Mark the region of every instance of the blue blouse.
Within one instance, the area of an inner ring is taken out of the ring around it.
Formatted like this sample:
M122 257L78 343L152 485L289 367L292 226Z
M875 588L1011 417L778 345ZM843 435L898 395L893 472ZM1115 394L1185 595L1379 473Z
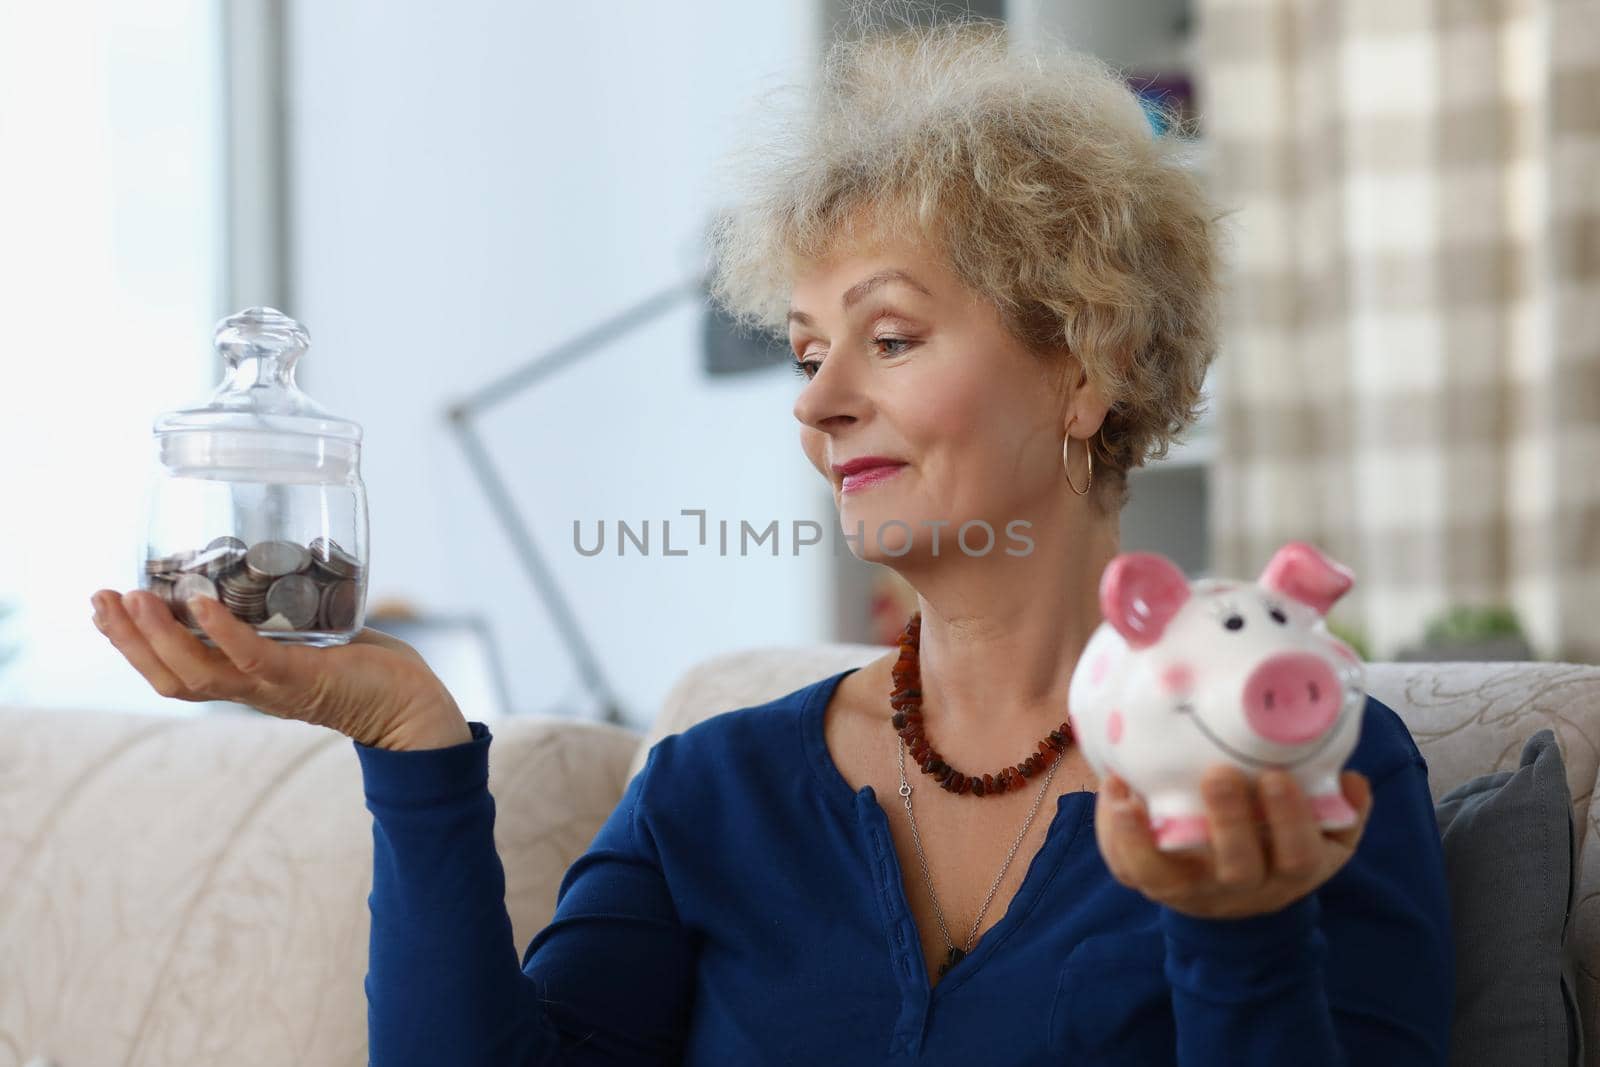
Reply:
M471 742L435 751L387 751L356 744L376 846L367 996L373 1066L681 1064L751 1067L770 1064L1199 1065L1445 1065L1453 1005L1454 955L1442 851L1423 758L1394 710L1369 696L1359 744L1349 763L1372 782L1375 807L1355 855L1323 887L1277 912L1240 919L1200 919L1172 911L1115 882L1101 858L1094 829L1095 793L1061 794L1044 839L1005 914L937 984L930 985L886 815L870 785L853 792L824 745L823 710L847 670L759 706L719 714L657 742L589 847L564 873L552 920L517 958L493 836L495 803L486 786L490 730L474 721Z

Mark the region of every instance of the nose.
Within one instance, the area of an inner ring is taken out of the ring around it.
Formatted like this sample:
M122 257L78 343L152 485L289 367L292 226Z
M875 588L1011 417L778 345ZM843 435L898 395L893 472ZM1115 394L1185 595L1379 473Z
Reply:
M1257 734L1270 742L1289 745L1304 743L1318 737L1330 727L1337 715L1342 696L1338 680L1325 659L1310 653L1288 653L1270 657L1252 672L1245 685L1243 703L1247 724Z
M865 400L856 382L851 379L852 368L845 365L849 362L842 354L833 354L826 358L814 377L804 385L794 404L793 414L803 427L820 432L834 431L857 420L862 416Z

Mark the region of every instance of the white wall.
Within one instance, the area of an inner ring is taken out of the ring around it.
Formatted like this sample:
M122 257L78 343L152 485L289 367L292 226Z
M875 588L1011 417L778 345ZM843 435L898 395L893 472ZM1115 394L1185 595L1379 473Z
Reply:
M313 334L300 381L322 403L366 426L364 472L372 503L371 601L398 596L440 613L483 612L499 641L517 711L593 716L574 669L475 483L441 415L449 401L699 268L701 231L711 210L709 169L756 90L806 73L816 49L809 2L526 4L479 1L399 5L368 2L294 4L289 18L292 308ZM712 545L679 559L660 556L659 521L693 506L735 523L816 518L831 538L837 524L825 486L801 455L791 407L801 381L785 366L740 379L707 380L699 370L696 311L688 305L487 415L481 427L635 725L647 721L680 671L702 656L753 645L809 642L828 636L827 557L816 547L796 557L720 558ZM571 545L571 520L653 520L650 558L580 557ZM672 542L685 545L689 521L679 519Z

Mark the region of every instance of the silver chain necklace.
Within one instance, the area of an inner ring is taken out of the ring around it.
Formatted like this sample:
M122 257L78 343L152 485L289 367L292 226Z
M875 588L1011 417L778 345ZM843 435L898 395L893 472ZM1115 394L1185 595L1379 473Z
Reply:
M943 913L936 896L912 809L912 788L906 777L906 751L904 737L899 737L899 768L901 784L898 792L904 801L920 866L948 952L946 961L941 965L939 972L940 978L970 951L983 918L1030 826L1055 773L1065 758L1064 754L1054 759L1020 833L1008 852L1005 862L978 913L971 930L962 948L955 947L950 938Z

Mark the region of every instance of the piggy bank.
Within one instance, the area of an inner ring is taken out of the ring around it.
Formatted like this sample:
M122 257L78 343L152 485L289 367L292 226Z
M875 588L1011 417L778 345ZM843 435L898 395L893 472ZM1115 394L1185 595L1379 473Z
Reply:
M1210 824L1199 789L1204 772L1215 763L1233 763L1253 779L1269 767L1289 770L1309 797L1322 827L1333 830L1353 825L1358 815L1342 796L1338 775L1357 743L1366 701L1364 666L1355 651L1326 630L1325 613L1353 584L1353 572L1302 541L1280 547L1256 581L1203 578L1190 583L1176 565L1159 554L1132 552L1115 556L1102 575L1098 595L1104 620L1088 641L1069 685L1069 721L1086 760L1100 776L1113 771L1143 798L1156 844L1162 851L1205 847Z

